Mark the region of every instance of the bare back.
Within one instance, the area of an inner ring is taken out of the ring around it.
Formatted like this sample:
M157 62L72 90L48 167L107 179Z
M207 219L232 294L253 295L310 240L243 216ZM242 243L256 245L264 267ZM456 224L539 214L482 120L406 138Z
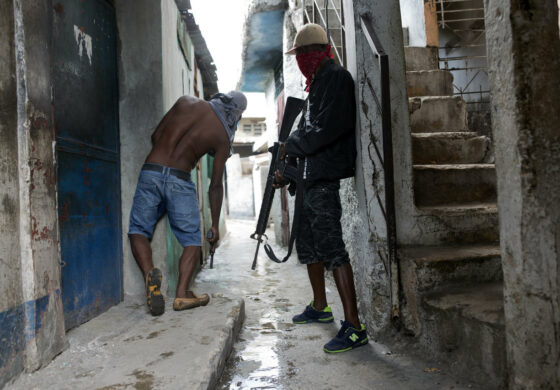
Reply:
M215 153L215 157L223 164L229 155L230 147L228 136L222 124L210 106L208 102L194 97L184 96L179 99L163 118L152 135L153 147L145 162L163 165L186 171L192 170L203 155L209 153Z

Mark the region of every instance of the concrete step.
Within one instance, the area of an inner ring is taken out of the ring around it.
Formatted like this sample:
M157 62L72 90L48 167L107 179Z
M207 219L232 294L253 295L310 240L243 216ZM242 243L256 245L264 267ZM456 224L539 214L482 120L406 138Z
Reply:
M460 204L418 207L417 210L419 216L426 226L430 226L435 224L440 227L436 229L431 229L425 233L430 235L431 239L430 243L426 243L426 237L421 237L417 245L454 245L479 244L483 243L494 244L499 242L499 229L498 212L496 203L474 203L470 203Z
M466 104L464 100L459 96L431 96L429 97L417 97L409 98L410 125L412 133L419 132L463 132L468 131Z
M440 132L438 133L412 133L412 144L413 160L414 164L469 164L486 162L491 156L489 137L481 136L474 132Z
M399 257L401 261L403 285L415 286L417 292L421 292L459 282L486 282L503 280L499 244L473 244L470 245L428 246L406 247L399 249Z
M496 176L494 164L457 164L435 165L419 165L413 165L414 173L414 193L416 205L420 207L425 206L452 205L454 204L467 203L496 202Z
M503 306L503 285L500 281L490 283L479 283L450 287L425 295L423 299L422 310L422 333L420 340L424 347L440 358L452 362L454 371L464 376L471 378L475 377L489 389L501 388L505 385L506 365L504 315Z
M433 96L453 96L453 76L450 71L442 70L423 70L421 71L406 71L408 97Z
M439 68L438 57L438 52L437 48L420 47L404 46L406 69L408 71L435 70Z

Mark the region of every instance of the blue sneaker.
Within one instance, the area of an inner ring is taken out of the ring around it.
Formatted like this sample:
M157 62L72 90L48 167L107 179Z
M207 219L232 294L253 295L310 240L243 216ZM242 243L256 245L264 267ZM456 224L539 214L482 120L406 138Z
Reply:
M303 324L315 322L324 323L330 323L334 321L334 318L332 314L332 309L327 305L322 311L316 310L313 306L313 301L305 308L304 312L293 317L293 324Z
M368 339L366 329L362 323L360 330L355 329L352 324L346 321L341 321L341 328L335 337L324 346L324 351L328 353L338 353L347 351L368 344Z

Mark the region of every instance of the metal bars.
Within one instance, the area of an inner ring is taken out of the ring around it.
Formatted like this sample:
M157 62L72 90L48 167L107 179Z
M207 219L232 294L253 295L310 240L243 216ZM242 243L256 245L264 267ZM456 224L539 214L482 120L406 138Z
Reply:
M441 30L440 37L446 37L446 43L439 48L439 55L440 67L452 72L454 77L454 94L463 97L468 103L476 101L481 102L488 101L489 93L487 78L487 70L484 17L484 7L483 0L437 0L437 12L438 24Z
M335 59L341 66L346 66L346 59L344 43L345 39L344 15L341 0L325 0L321 7L317 0L302 0L303 17L304 17L303 23L314 23L322 25L327 32L329 41L333 49Z

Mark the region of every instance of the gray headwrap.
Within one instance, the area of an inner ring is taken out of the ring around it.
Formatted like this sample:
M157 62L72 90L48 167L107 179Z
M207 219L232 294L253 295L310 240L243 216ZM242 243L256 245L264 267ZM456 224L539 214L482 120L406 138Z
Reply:
M243 93L236 91L231 91L226 94L220 93L214 94L209 102L211 107L223 125L230 141L230 156L232 152L232 146L237 125L243 113L247 106L247 99Z

